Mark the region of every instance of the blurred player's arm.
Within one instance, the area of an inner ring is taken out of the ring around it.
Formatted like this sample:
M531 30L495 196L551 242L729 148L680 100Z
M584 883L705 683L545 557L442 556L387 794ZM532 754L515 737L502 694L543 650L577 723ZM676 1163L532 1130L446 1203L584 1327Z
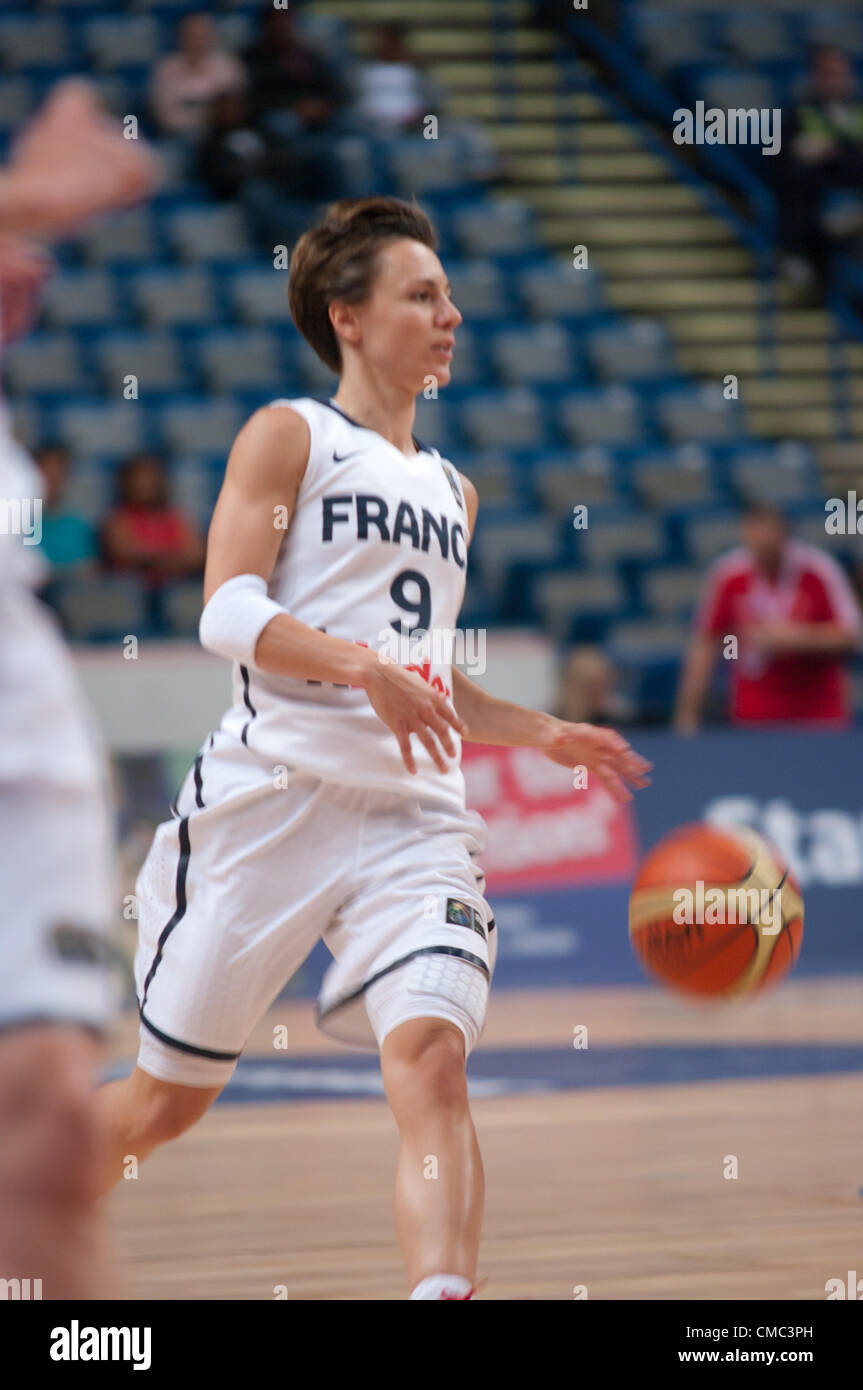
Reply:
M705 701L710 685L717 654L717 638L710 634L696 633L689 646L679 683L673 723L677 732L687 734L696 732L699 726Z
M8 164L0 170L0 232L54 237L70 232L93 215L130 206L153 193L159 177L155 160L145 141L126 139L120 123L108 117L100 105L95 87L74 78L57 86L34 118L16 138Z
M861 649L861 628L847 621L819 621L807 622L788 620L762 622L747 629L747 638L766 655L797 655L852 656Z

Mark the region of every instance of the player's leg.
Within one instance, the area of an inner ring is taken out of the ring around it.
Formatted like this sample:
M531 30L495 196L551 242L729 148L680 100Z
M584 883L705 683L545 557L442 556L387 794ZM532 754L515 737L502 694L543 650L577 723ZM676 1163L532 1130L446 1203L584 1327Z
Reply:
M387 1098L399 1128L400 1142L394 1201L395 1226L412 1290L422 1292L423 1281L429 1281L428 1296L439 1299L442 1290L431 1286L437 1276L447 1276L452 1297L465 1297L475 1281L484 1199L484 1175L479 1147L468 1103L465 1070L465 1038L460 1028L446 1019L417 1017L397 1026L384 1039L381 1049L382 1074Z
M40 1279L43 1299L102 1299L116 1296L116 1280L101 1217L93 1203L98 1191L100 1159L98 1124L93 1104L94 1076L102 1055L102 1044L80 1028L40 1025L14 1027L0 1035L0 1135L0 1279Z
M177 1138L201 1119L224 1087L224 1083L206 1087L167 1082L151 1075L136 1065L129 1077L103 1085L96 1096L102 1156L97 1188L101 1194L114 1186L121 1178L130 1160L140 1163L161 1145Z
M402 1137L396 1191L396 1222L414 1298L467 1298L474 1280L483 1202L483 1172L467 1101L465 1060L483 1032L498 939L491 908L483 896L485 879L477 861L485 846L485 825L475 813L438 801L413 801L370 792L366 797L353 891L324 936L335 958L324 979L318 1003L318 1022L323 1032L354 1045L378 1044L385 1088Z

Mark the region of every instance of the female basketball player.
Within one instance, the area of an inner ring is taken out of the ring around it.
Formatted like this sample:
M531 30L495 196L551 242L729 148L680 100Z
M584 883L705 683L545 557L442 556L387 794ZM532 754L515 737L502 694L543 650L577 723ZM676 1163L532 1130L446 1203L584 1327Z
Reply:
M394 635L454 630L465 586L466 553L478 506L475 488L412 434L416 397L431 377L447 385L458 313L436 252L436 233L419 208L386 196L337 202L294 248L288 296L296 326L341 381L334 398L280 400L254 414L235 441L210 529L200 636L204 646L234 661L234 702L219 729L206 740L178 796L172 820L160 826L138 882L139 942L136 964L141 1024L139 1061L131 1076L103 1091L115 1181L123 1154L143 1156L199 1119L229 1080L252 1028L322 936L334 956L317 1003L320 1027L345 1042L380 1048L384 1087L401 1136L394 1217L414 1299L469 1299L475 1278L484 1190L481 1160L466 1098L465 1059L482 1031L497 937L477 860L485 844L483 820L466 809L459 736L487 743L536 746L564 766L584 765L621 800L644 781L648 765L615 732L561 721L490 697L448 663L381 660ZM437 1156L438 1180L425 1181L424 1159Z

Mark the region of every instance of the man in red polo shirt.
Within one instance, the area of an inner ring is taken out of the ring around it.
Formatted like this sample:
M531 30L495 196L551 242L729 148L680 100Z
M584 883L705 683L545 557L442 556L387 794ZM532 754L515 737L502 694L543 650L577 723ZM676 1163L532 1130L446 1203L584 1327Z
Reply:
M731 689L730 718L734 724L789 722L841 726L850 723L852 715L844 663L860 648L861 614L850 585L838 563L820 550L789 537L785 516L770 506L750 508L743 518L743 546L720 558L711 569L695 622L695 634L683 670L674 725L681 732L696 731L717 655L728 653Z

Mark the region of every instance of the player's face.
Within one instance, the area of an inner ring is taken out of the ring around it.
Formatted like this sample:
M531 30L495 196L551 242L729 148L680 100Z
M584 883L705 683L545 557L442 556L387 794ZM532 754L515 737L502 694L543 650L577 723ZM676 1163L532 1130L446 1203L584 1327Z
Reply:
M429 248L412 239L402 238L386 244L380 254L378 274L369 299L355 310L361 327L361 351L371 364L387 374L387 378L418 394L433 376L440 386L450 381L455 330L463 318L449 296L450 286L437 255Z

